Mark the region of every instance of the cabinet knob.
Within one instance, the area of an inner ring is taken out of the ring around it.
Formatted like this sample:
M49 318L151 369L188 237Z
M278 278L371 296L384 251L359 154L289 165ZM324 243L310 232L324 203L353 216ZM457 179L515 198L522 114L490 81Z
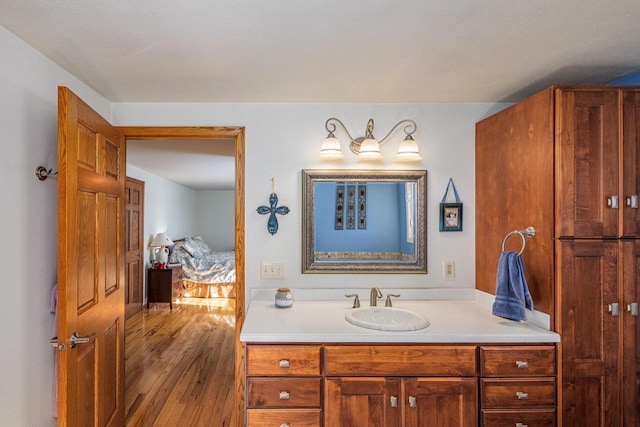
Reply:
M289 424L287 423L282 423L281 422L280 427L289 427Z
M417 406L417 398L414 396L409 396L409 406L412 408L416 408Z
M619 304L617 303L612 303L608 305L608 311L615 317L619 316Z
M638 316L638 303L634 302L634 303L627 304L627 311L631 313L630 314L634 316Z
M518 422L514 425L517 427L528 427L528 425L523 423Z
M279 367L282 368L288 368L290 367L290 363L289 360L285 359L283 359L279 361Z
M396 396L392 396L391 395L390 400L391 407L396 408L398 407L398 397Z
M516 396L518 400L528 400L528 393L520 392L516 392Z
M522 361L518 360L514 363L516 363L517 368L524 369L528 368L528 361Z
M613 209L618 209L619 205L618 197L619 196L615 195L608 198L607 199L607 205Z
M626 203L627 201L627 206L628 206L633 209L638 209L638 195L633 195L629 197L628 197Z
M288 400L290 399L290 395L288 391L280 391L279 396L280 399L283 400Z

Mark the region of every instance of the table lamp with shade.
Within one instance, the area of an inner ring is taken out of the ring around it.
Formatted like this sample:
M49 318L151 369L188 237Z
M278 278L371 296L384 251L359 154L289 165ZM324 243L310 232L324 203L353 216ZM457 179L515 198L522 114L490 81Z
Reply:
M152 240L149 246L153 248L157 248L154 252L154 263L158 264L162 264L166 265L168 261L168 254L169 252L168 247L174 243L168 236L165 232L161 232L156 234Z

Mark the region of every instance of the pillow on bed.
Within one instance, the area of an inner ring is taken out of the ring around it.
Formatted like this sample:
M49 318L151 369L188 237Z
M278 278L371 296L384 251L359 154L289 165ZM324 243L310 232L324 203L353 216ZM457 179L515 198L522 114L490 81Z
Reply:
M190 238L186 238L183 247L189 254L195 258L200 258L212 252L212 250L204 241L196 239Z

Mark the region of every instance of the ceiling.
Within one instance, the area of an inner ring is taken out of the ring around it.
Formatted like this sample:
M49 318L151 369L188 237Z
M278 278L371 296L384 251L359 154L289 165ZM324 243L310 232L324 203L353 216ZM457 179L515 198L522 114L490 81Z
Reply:
M0 0L0 24L113 102L254 102L387 103L442 102L515 102L552 84L604 84L640 69L640 4L638 0L595 1L573 0L337 0L122 0L100 1L57 0Z
M235 139L217 139L215 140L127 140L127 163L148 172L198 191L205 190L235 190Z
M0 24L112 102L313 103L437 103L516 102L552 84L604 84L640 70L640 0L595 1L573 0L230 0L121 0L99 1L57 0L0 0ZM233 174L227 176L226 188L216 177L233 163L228 154L200 156L209 149L218 149L217 144L176 141L181 151L160 141L139 141L129 145L128 157L130 164L201 190L200 178L211 175L207 189L233 188ZM179 167L181 156L189 156L190 167ZM198 170L193 162L205 161L204 170ZM148 144L151 150L141 151Z

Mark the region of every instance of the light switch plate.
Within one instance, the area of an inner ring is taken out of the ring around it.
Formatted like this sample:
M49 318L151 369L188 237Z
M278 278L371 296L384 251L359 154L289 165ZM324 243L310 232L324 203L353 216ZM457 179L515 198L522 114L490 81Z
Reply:
M261 279L280 279L284 278L284 262L261 262L261 267L260 272Z
M455 279L455 263L454 261L448 260L449 261L444 261L444 278L447 279Z

